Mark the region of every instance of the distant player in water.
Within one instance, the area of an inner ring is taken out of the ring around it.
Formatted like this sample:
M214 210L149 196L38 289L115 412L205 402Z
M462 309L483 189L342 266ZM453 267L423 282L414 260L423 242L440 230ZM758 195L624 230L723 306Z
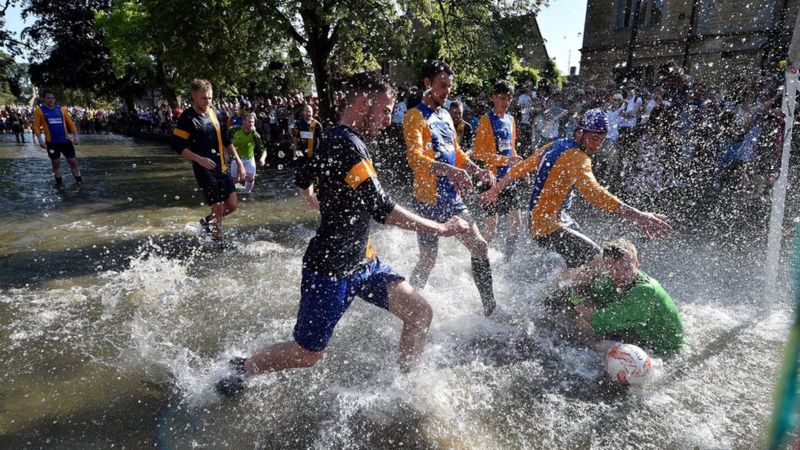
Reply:
M249 193L252 191L256 174L256 167L255 154L261 151L261 166L263 167L267 154L266 150L260 135L255 129L255 125L256 117L255 113L250 112L245 115L242 126L232 130L231 135L231 140L246 170L245 183L245 193ZM235 179L239 178L238 169L238 164L231 165L231 177Z
M245 178L246 170L229 137L226 125L220 121L211 105L213 98L212 85L206 80L196 79L191 82L191 96L194 104L182 113L173 131L172 149L184 158L192 161L193 172L207 203L211 208L211 214L200 220L200 224L206 231L211 232L214 239L220 239L222 218L236 210L238 203L234 182ZM234 181L228 171L224 155L225 151L229 153L237 168L238 179Z
M63 190L62 172L59 157L63 154L70 168L76 183L80 185L83 181L74 146L79 144L78 131L66 108L56 104L56 99L53 91L43 90L44 102L35 108L34 115L33 134L40 147L46 150L51 161L56 187ZM46 136L42 139L42 133Z
M246 376L294 368L311 367L321 359L337 324L356 296L397 316L403 322L400 340L400 364L402 370L409 371L416 363L424 347L432 314L431 307L402 276L380 260L369 240L370 224L372 220L410 230L444 236L463 235L468 229L468 223L456 216L443 223L438 223L418 216L397 205L382 188L368 150L361 137L376 137L390 122L395 95L393 89L375 74L361 73L351 77L344 83L345 103L339 125L326 132L319 147L301 170L296 171L296 185L310 197L317 197L321 218L317 234L309 243L303 259L300 305L293 334L294 340L276 344L260 350L248 358L235 358L230 362L236 373L216 383L219 394L230 397L244 389Z

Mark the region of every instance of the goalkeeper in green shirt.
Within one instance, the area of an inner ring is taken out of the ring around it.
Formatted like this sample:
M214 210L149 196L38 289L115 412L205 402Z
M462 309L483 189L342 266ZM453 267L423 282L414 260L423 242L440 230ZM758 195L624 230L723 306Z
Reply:
M256 168L255 157L256 153L261 153L259 163L262 168L266 164L266 149L259 134L255 130L255 125L256 115L252 112L245 115L242 128L232 129L230 133L231 140L235 147L242 161L246 172L245 181L245 193L250 193L253 189L256 172ZM237 173L237 169L236 165L231 165L231 176L236 180Z
M672 356L679 353L684 343L683 324L677 307L670 296L657 281L638 269L639 263L637 251L633 244L624 239L617 239L604 245L602 264L593 276L583 282L583 286L570 294L570 300L575 307L577 326L593 348L602 352L610 349L612 344L606 341L618 341L639 346L662 356Z

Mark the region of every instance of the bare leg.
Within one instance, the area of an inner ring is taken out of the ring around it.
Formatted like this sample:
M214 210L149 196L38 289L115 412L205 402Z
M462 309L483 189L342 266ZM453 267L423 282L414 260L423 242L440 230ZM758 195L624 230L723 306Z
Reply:
M486 217L482 234L487 242L491 242L496 231L499 219L499 215L492 215Z
M73 175L76 179L80 179L81 175L80 169L76 158L67 158L67 162L70 167L71 171Z
M423 288L427 283L430 274L435 264L438 252L438 244L433 246L420 244L419 247L419 259L414 269L410 278L410 284L416 289Z
M306 368L314 366L324 355L324 351L314 352L305 349L293 341L279 343L260 350L248 358L245 363L246 374L251 375L279 371L294 368Z
M389 297L388 310L403 321L403 327L400 339L400 366L402 371L407 373L416 365L427 341L427 334L432 318L432 310L429 304L421 295L414 291L411 285L406 280L389 286Z
M52 168L54 176L57 180L62 178L62 174L60 162L60 159L51 159Z
M248 193L252 192L253 186L254 186L254 182L255 174L248 173L245 180L245 192Z

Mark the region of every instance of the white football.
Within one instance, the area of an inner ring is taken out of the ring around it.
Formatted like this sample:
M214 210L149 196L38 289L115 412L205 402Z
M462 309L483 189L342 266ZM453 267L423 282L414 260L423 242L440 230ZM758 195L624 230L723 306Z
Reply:
M620 344L614 346L607 354L605 360L605 367L608 374L622 385L643 385L650 377L650 372L652 369L651 359L644 350L637 346L630 344Z

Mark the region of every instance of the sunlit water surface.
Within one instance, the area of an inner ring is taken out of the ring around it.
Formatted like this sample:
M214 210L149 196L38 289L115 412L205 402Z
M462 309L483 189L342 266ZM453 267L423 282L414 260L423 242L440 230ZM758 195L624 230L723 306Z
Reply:
M337 328L324 360L314 368L256 377L240 399L222 403L211 388L230 358L291 337L299 298L301 259L307 240L314 235L316 213L304 210L286 171L268 170L258 177L256 189L226 223L228 248L220 250L198 235L197 219L206 213L189 166L163 145L110 136L86 137L78 152L86 183L78 189L66 174L67 191L59 195L53 188L46 154L32 145L15 145L8 136L0 136L0 198L5 218L0 224L0 357L3 367L0 388L0 448L271 448L549 448L755 448L762 445L778 363L791 314L785 287L777 299L763 298L763 243L744 237L721 236L684 227L669 239L646 243L621 223L583 213L583 227L598 240L625 234L639 244L643 269L661 281L679 305L691 345L681 356L666 362L663 381L645 390L623 390L609 384L598 353L562 341L542 317L539 304L545 284L560 271L560 262L526 242L517 259L504 264L502 252L492 250L496 297L509 318L484 319L469 269L469 254L453 240L445 240L424 296L433 304L434 319L423 361L411 375L400 374L396 365L400 321L365 302L355 302ZM416 239L412 233L376 226L372 237L384 260L406 275L417 259Z

